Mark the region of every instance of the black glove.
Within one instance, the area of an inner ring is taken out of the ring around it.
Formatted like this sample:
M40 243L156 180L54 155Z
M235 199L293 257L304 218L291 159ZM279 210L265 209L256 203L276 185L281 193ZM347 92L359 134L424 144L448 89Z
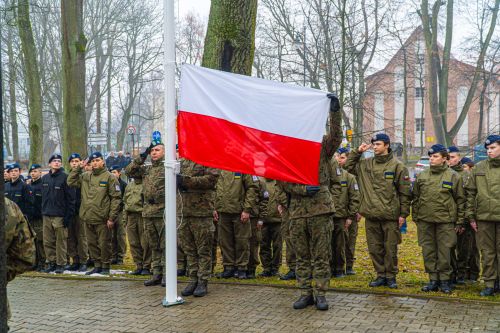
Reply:
M335 94L331 93L329 93L328 92L327 97L331 99L330 110L330 111L334 112L338 112L340 109L340 103L338 98Z
M306 191L308 196L312 196L317 193L320 189L320 187L318 186L308 186L310 185L306 186Z
M64 217L63 220L63 225L66 229L67 228L71 225L72 221L72 218L68 217Z
M176 183L177 189L181 191L182 192L187 190L187 189L184 183L184 176L180 175L182 174L177 174L176 177Z
M140 154L140 156L143 161L146 160L151 151L152 147L153 149L153 145L152 142L148 148L147 147L145 151Z

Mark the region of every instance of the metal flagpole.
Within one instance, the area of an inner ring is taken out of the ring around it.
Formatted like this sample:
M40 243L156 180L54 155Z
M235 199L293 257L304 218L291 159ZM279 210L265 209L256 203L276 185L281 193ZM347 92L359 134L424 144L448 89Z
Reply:
M166 151L165 160L165 237L166 293L163 302L163 306L170 306L184 303L182 298L177 296L177 269L176 264L177 260L176 227L176 172L179 168L176 158L176 130L175 89L175 25L174 0L164 0L164 7L164 82L165 86L164 105L164 119L165 147Z

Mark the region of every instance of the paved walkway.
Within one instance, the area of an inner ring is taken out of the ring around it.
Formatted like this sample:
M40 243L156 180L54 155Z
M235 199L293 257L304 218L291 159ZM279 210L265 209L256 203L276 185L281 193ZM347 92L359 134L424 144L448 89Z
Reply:
M143 287L141 282L126 281L67 280L39 278L18 278L9 284L8 288L13 314L10 324L12 332L215 332L399 332L500 332L500 306L486 304L447 302L399 297L390 297L362 294L353 294L329 292L327 296L331 306L328 312L320 312L311 307L305 310L292 310L291 305L297 294L297 290L265 287L223 285L209 285L209 296L201 298L189 297L184 305L165 308L160 305L164 290L160 287Z

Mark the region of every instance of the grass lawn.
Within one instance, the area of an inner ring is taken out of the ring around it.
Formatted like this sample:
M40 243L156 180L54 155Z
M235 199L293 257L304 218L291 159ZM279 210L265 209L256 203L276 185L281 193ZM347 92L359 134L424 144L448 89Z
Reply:
M390 289L386 287L380 288L372 288L368 287L368 283L376 277L370 260L366 243L364 220L362 220L359 225L356 255L356 261L354 267L357 274L353 276L348 276L338 279L333 278L330 285L333 290L337 289L361 292L377 292L407 295L416 295L426 297L445 297L451 299L486 300L500 303L500 295L488 298L480 297L479 292L484 286L482 282L460 286L457 286L454 292L450 295L445 295L439 292L431 293L425 293L419 290L428 280L428 277L424 270L421 248L417 244L416 226L413 222L408 222L408 231L403 237L403 241L399 248L399 273L397 278L399 288L395 290ZM261 278L245 280L241 281L236 279L219 280L213 277L212 281L224 281L245 284L256 284L290 286L295 286L295 281L282 281L277 277L271 278ZM134 266L131 257L129 250L123 266L113 266L113 269L133 270ZM216 272L222 271L221 259L219 252ZM146 279L146 277L126 275L127 278ZM47 275L45 274L31 272L26 275L34 276ZM284 274L289 270L284 264L280 272ZM187 278L181 277L179 281L187 281ZM259 266L258 273L262 270ZM282 261L285 262L284 256Z

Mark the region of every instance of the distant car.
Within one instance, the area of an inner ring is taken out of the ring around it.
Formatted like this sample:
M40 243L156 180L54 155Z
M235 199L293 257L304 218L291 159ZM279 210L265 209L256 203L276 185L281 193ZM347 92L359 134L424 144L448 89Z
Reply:
M417 163L416 164L415 171L415 175L419 174L421 172L430 167L430 163L429 158L428 156L421 156L421 157Z

